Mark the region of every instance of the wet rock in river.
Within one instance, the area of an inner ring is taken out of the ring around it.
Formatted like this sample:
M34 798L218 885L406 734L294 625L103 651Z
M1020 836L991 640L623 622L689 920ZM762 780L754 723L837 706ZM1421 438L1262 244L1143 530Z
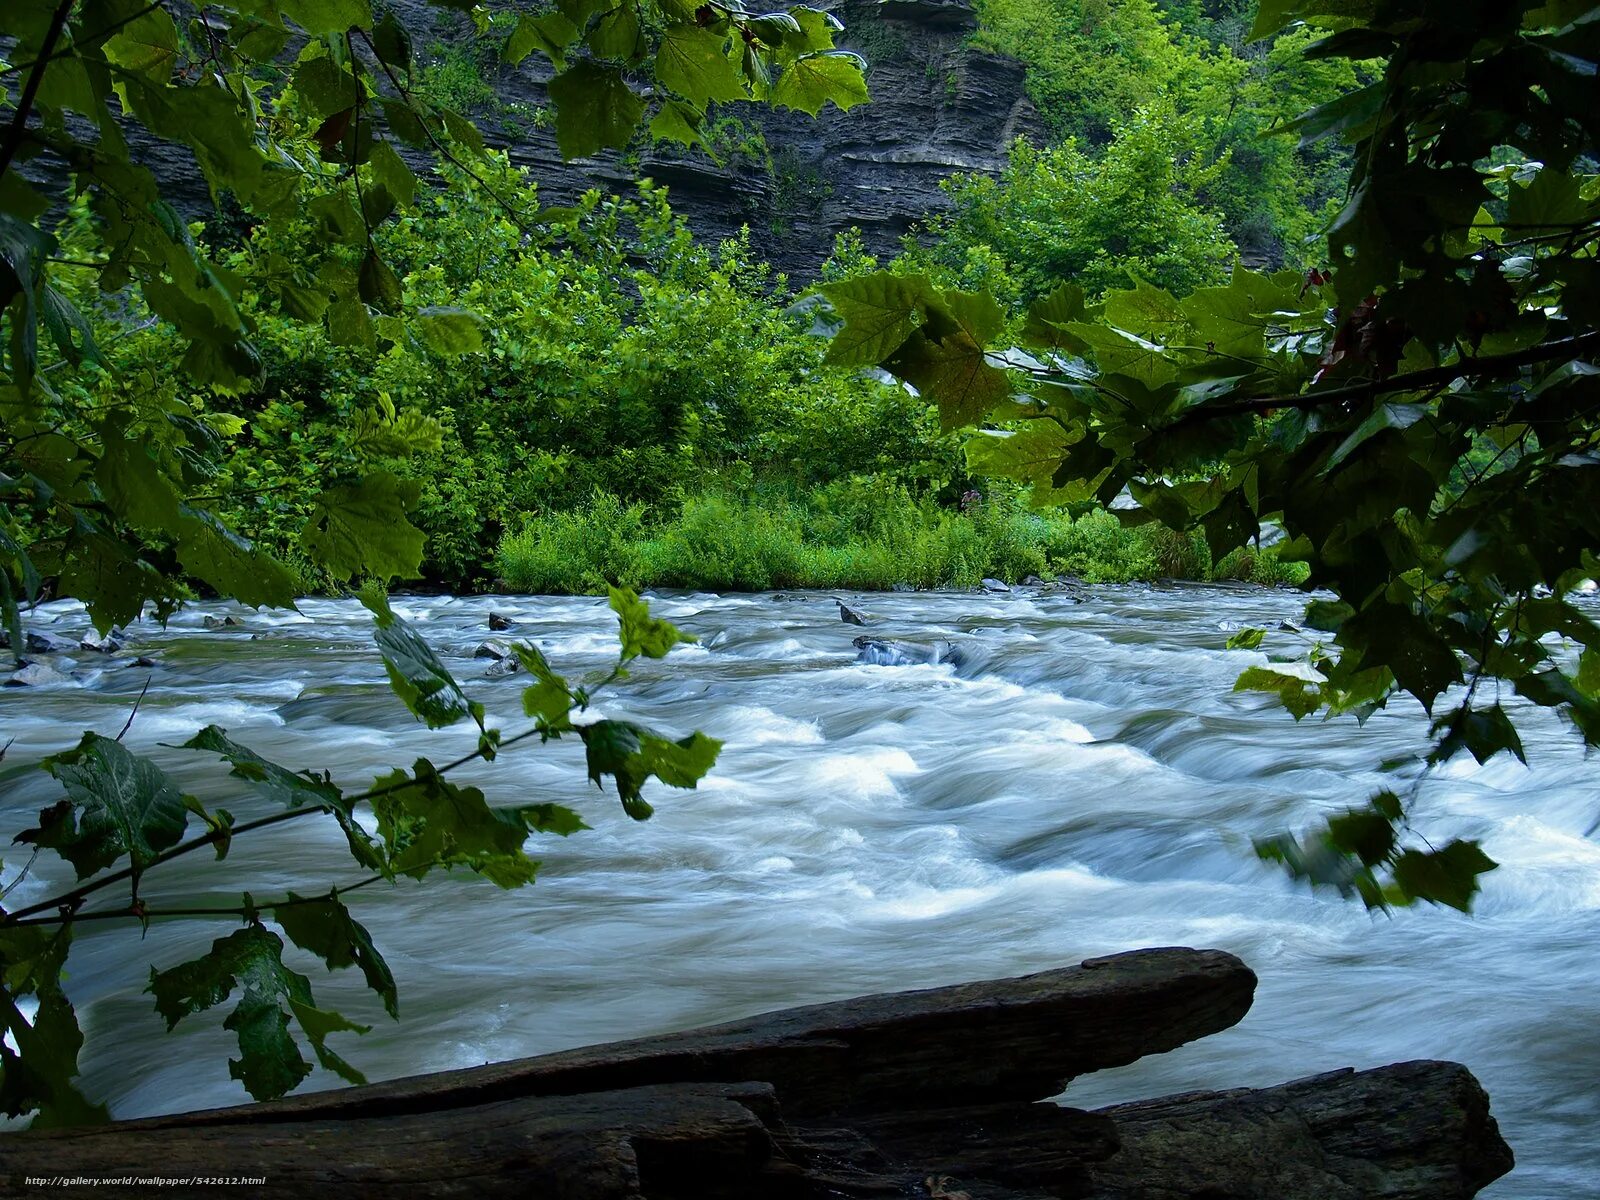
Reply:
M103 637L98 637L92 632L84 636L78 644L81 649L95 653L110 654L120 652L123 647L114 632Z
M847 623L858 626L864 626L866 622L864 616L858 611L848 606L842 601L836 599L835 602L838 606L841 620Z
M884 666L945 665L962 666L967 660L967 654L947 640L939 639L927 644L912 643L898 640L861 636L852 641L858 650L856 662Z
M238 628L243 627L243 621L236 617L231 615L220 617L213 615L205 615L204 620L204 627L208 630L218 630Z
M998 579L985 577L981 582L981 587L983 591L990 593L1007 593L1012 590L1010 586L1004 582Z
M490 631L502 632L511 629L515 623L509 616L493 611L489 617L488 624Z
M33 653L62 653L69 652L77 648L77 644L68 639L46 632L29 631L25 636L26 651Z
M504 660L512 656L511 650L504 642L497 640L486 640L477 646L473 654L473 658L486 658L498 660Z
M521 662L516 656L512 655L496 660L485 672L485 678L498 678L517 673L521 668Z
M70 677L42 663L27 663L11 674L5 681L4 686L11 687L38 686L70 682Z

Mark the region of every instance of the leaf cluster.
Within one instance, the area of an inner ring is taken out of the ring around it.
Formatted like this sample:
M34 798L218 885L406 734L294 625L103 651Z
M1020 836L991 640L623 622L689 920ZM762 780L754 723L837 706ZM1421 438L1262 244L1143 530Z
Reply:
M270 761L214 725L202 730L181 749L218 756L273 809L244 821L225 808L208 809L158 762L94 732L41 764L66 791L16 842L57 854L79 881L65 892L0 914L0 1101L9 1117L33 1113L41 1126L105 1119L105 1109L84 1099L75 1081L83 1035L60 980L73 933L82 921L217 917L241 923L194 960L151 970L148 989L169 1030L185 1018L234 1001L223 1027L237 1035L239 1055L229 1071L259 1101L292 1091L312 1070L301 1049L308 1044L317 1063L350 1082L366 1081L327 1041L334 1033L367 1033L366 1026L317 1005L310 979L285 960L290 945L334 970L356 968L390 1017L398 1019L398 985L391 969L345 898L366 886L461 870L510 889L533 883L539 865L525 849L535 834L568 835L588 827L574 810L549 801L493 805L481 789L448 778L456 769L530 739L582 738L595 784L613 778L626 813L638 821L651 815L642 788L650 777L672 787L693 788L714 764L721 744L698 733L678 740L631 722L577 720L597 691L626 676L626 664L641 656L660 659L689 636L651 614L636 594L618 590L611 597L620 624L616 667L601 680L576 685L554 671L534 646L520 642L515 649L534 679L522 696L533 726L509 738L484 724L484 707L468 697L427 641L375 591L365 597L375 616L377 641L395 692L421 722L435 729L472 719L480 731L476 750L442 766L422 757L354 792L339 786L329 772L295 771ZM148 904L139 891L145 873L201 848L225 859L237 838L282 822L319 817L335 821L363 878L317 892L261 900L246 892L235 907L204 907L169 900ZM107 906L102 899L107 889L126 883L126 898ZM197 817L203 832L191 833L190 817Z
M1238 268L1226 286L1200 288L1183 298L1143 283L1090 304L1071 281L1033 303L1019 336L1026 358L995 342L983 299L906 276L866 275L823 288L844 323L831 350L837 361L878 364L918 387L951 427L993 422L968 443L973 468L1027 482L1039 504L1130 496L1126 519L1202 531L1215 557L1245 544L1273 522L1289 535L1280 553L1309 565L1308 585L1333 594L1310 605L1307 623L1325 634L1300 664L1251 667L1239 687L1276 694L1298 719L1313 712L1369 714L1405 693L1436 717L1430 760L1522 750L1507 712L1512 698L1561 712L1589 745L1600 743L1600 696L1594 689L1600 626L1568 593L1600 572L1600 375L1595 301L1600 185L1582 151L1600 136L1600 110L1583 98L1600 60L1600 8L1586 4L1484 4L1449 13L1409 0L1363 9L1288 1L1261 5L1257 35L1297 18L1328 31L1309 55L1384 60L1383 78L1307 114L1297 125L1304 137L1348 137L1358 163L1346 204L1328 231L1331 270L1262 274ZM1471 889L1433 884L1396 860L1396 883L1407 895L1465 900ZM1505 167L1507 146L1526 157Z

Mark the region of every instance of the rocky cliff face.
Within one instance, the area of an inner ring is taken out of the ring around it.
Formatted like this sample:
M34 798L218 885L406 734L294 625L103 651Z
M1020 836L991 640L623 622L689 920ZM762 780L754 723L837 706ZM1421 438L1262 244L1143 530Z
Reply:
M721 166L703 152L656 146L631 159L614 154L562 163L551 132L516 114L528 114L546 103L540 59L530 58L521 68L491 77L501 114L477 113L485 137L532 171L548 204L566 203L585 190L626 191L639 176L667 186L671 201L701 239L716 241L748 227L755 252L800 282L814 277L838 232L857 225L870 252L891 256L913 222L948 203L938 184L952 172L998 172L1016 135L1041 135L1044 125L1024 93L1022 64L965 46L976 17L964 0L883 0L873 3L821 1L846 25L838 43L866 57L872 102L844 113L830 106L816 119L759 105L725 105L713 116L725 121ZM415 0L415 22L424 28L434 20L421 0Z

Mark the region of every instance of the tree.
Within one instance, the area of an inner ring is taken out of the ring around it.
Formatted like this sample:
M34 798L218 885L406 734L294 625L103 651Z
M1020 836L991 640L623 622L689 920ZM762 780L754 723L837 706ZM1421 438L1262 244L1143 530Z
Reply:
M1467 909L1491 860L1470 840L1434 847L1410 824L1411 802L1427 770L1459 753L1524 755L1513 718L1520 703L1558 709L1588 745L1600 744L1600 628L1569 594L1600 571L1600 185L1592 156L1600 133L1600 6L1591 3L1394 0L1359 7L1308 0L1263 0L1252 37L1301 22L1322 32L1308 56L1383 61L1382 77L1307 113L1284 130L1310 140L1340 135L1354 143L1354 169L1345 203L1327 231L1327 269L1264 275L1237 268L1227 286L1201 288L1182 300L1144 283L1090 306L1072 281L1032 305L1022 338L1044 364L1019 384L985 354L1004 326L1002 310L987 296L937 288L924 277L868 275L824 288L844 323L831 348L834 362L882 365L924 392L952 428L994 420L967 444L973 470L1025 480L1040 504L1131 494L1140 507L1129 519L1200 529L1219 556L1278 521L1290 536L1287 555L1310 564L1308 587L1333 593L1308 603L1306 624L1322 635L1302 662L1255 665L1236 686L1275 694L1295 716L1371 713L1407 694L1433 717L1431 747L1396 770L1396 784L1305 836L1265 838L1257 850L1313 883L1332 885L1374 907L1425 900ZM1260 630L1238 634L1233 645L1260 646Z
M0 362L0 620L13 656L25 652L22 614L47 585L82 600L102 633L152 610L160 621L197 588L254 605L291 606L294 579L281 563L233 531L207 503L208 484L249 419L207 409L203 395L242 396L260 371L251 335L258 310L322 325L335 341L450 356L477 354L493 334L480 315L455 305L413 306L373 231L413 207L424 185L410 165L429 153L474 178L485 146L469 120L416 89L410 33L397 17L362 0L237 0L223 7L162 0L11 0L0 23L0 110ZM637 656L661 657L684 637L627 592L613 592L622 643L616 667L601 680L567 682L530 646L517 646L530 728L504 738L374 584L416 575L424 538L407 519L418 485L358 456L349 474L327 480L300 534L302 551L339 583L363 579L393 690L428 727L475 722L477 750L443 767L422 758L360 790L345 790L328 773L282 768L208 727L187 748L220 756L282 809L247 821L199 802L157 764L96 733L42 763L66 792L19 840L69 863L79 882L47 900L0 913L0 1108L53 1125L105 1116L73 1083L82 1036L61 979L74 928L81 922L211 914L243 923L194 961L151 978L156 1007L169 1024L240 994L226 1027L238 1033L241 1055L229 1068L257 1099L283 1095L310 1071L288 1029L294 1022L324 1068L359 1079L326 1039L362 1027L316 1006L308 980L284 962L285 939L333 967L357 966L394 1016L395 980L341 897L371 883L464 868L509 888L533 881L525 839L583 827L575 812L553 804L498 807L447 777L454 768L533 738L582 737L593 782L611 779L629 816L647 818L646 780L690 788L710 768L719 744L697 733L679 740L621 721L572 721ZM515 65L537 49L551 60L557 143L569 158L627 145L638 135L700 143L709 104L760 100L815 114L828 101L846 108L866 98L859 59L831 48L837 22L813 8L753 15L734 5L673 0L563 0L504 29L471 0L435 0L460 12ZM307 815L335 820L365 876L353 884L217 909L158 911L139 898L144 874L201 847L225 855L235 836ZM150 314L186 339L181 366L197 389L192 398L95 386L106 368L82 305ZM304 242L266 239L225 267L171 203L169 179L141 164L147 148L165 142L242 223L310 229ZM390 456L437 442L438 430L374 411L362 439ZM490 187L497 204L524 229L565 218ZM68 214L65 195L89 209L69 252L53 231ZM369 808L376 835L356 820L357 805ZM127 898L103 907L108 887Z

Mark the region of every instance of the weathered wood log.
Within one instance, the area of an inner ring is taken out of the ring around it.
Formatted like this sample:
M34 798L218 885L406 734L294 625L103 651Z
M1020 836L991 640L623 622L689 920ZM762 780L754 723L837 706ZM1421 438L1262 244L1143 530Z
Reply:
M1455 1200L1508 1169L1510 1160L1475 1080L1453 1064L1409 1064L1361 1074L1340 1073L1255 1092L1199 1093L1087 1113L1042 1102L1072 1076L1167 1049L1234 1023L1249 1006L1255 978L1238 960L1218 952L1161 950L1122 955L1029 977L811 1006L690 1032L278 1102L67 1131L0 1137L0 1195L24 1194L30 1178L143 1179L265 1178L258 1188L190 1183L185 1195L339 1195L350 1200L426 1195L545 1200L801 1200L942 1195L977 1200L1161 1200L1271 1197L1275 1200ZM118 1194L169 1194L170 1186L133 1184Z
M24 1194L28 1179L130 1180L116 1187L117 1194L316 1197L521 1198L528 1200L796 1200L817 1195L801 1168L784 1156L773 1135L778 1105L769 1085L683 1083L568 1096L537 1097L441 1111L364 1119L329 1118L258 1125L216 1124L154 1132L136 1122L56 1133L46 1138L7 1139L0 1154L8 1194Z
M1093 1195L1104 1200L1185 1200L1194 1196L1241 1200L1465 1200L1511 1169L1514 1159L1489 1111L1489 1098L1465 1066L1419 1060L1360 1072L1338 1071L1269 1088L1190 1093L1099 1109L1116 1124L1122 1149L1089 1169L1097 1185Z
M785 1010L707 1028L354 1088L140 1123L152 1129L175 1124L303 1119L312 1116L371 1116L435 1110L517 1097L615 1090L656 1083L765 1081L773 1084L788 1116L954 1106L1047 1098L1078 1075L1134 1061L1232 1026L1249 1010L1256 977L1241 961L1225 952L1167 948L1130 952L1024 977L878 995Z

